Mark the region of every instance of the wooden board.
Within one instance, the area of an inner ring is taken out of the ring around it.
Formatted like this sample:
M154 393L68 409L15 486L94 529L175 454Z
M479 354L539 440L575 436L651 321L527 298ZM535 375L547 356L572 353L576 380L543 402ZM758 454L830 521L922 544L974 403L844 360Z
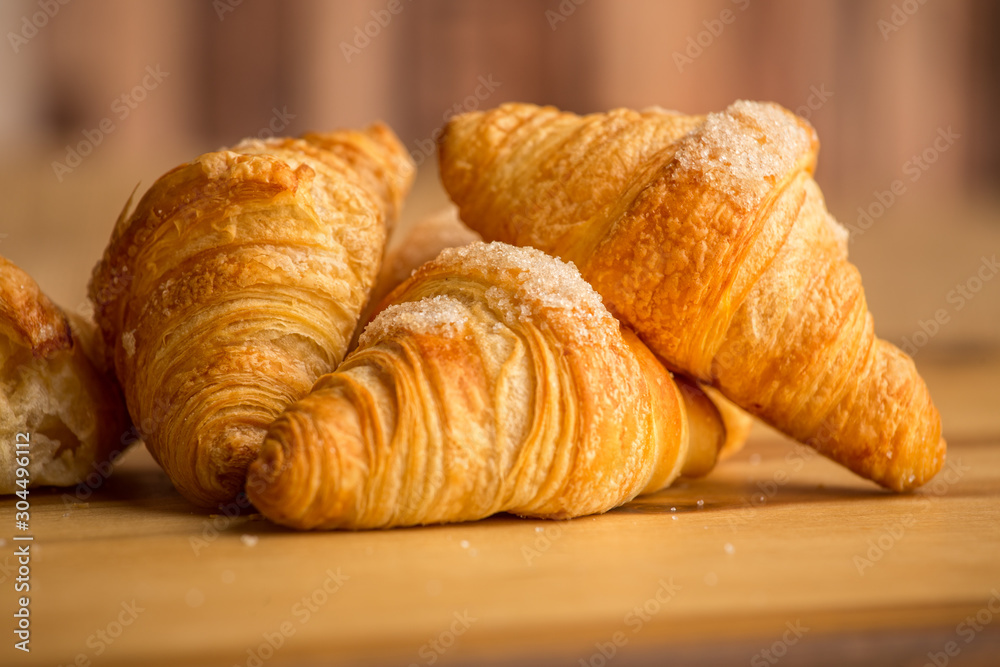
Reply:
M31 654L12 649L14 500L0 500L3 641L0 664L65 665L509 664L830 664L997 665L1000 654L1000 408L996 390L1000 361L994 354L944 363L921 365L942 410L951 444L947 469L917 494L891 495L761 427L745 451L703 480L689 481L605 515L555 523L502 516L474 524L362 533L294 533L240 509L233 517L197 513L180 498L143 449L133 451L117 473L88 495L38 491L31 494Z

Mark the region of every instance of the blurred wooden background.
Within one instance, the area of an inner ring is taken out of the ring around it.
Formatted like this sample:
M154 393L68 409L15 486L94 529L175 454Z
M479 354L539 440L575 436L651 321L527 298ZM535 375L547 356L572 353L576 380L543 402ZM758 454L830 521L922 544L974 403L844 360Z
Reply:
M248 0L90 1L22 0L0 4L0 21L7 43L0 50L0 191L5 205L0 231L0 251L22 265L68 308L85 309L83 286L128 193L181 161L249 135L362 125L381 118L391 124L423 167L407 216L412 218L444 203L430 152L435 129L455 110L493 106L511 100L551 103L577 112L656 105L699 113L722 109L736 98L772 99L809 117L819 132L822 148L817 176L834 214L846 224L857 223L860 209L879 211L878 197L901 179L907 188L852 244L851 254L863 273L879 333L899 343L945 307L950 321L929 337L927 349L974 348L1000 340L1000 279L980 278L980 287L960 308L950 294L976 277L984 260L1000 249L1000 132L995 121L1000 100L1000 4L991 0L954 0L922 4L917 0L502 0L368 0L329 2ZM81 144L90 153L69 171L56 172ZM956 138L934 148L942 132ZM99 131L105 118L114 123L111 132ZM915 171L913 156L927 158Z

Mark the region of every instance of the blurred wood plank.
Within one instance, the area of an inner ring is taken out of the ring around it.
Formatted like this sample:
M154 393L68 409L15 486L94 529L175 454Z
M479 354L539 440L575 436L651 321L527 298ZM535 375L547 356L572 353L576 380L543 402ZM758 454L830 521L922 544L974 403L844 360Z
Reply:
M952 126L964 137L935 164L919 186L953 199L974 191L996 194L996 156L1000 134L991 111L999 102L1000 47L992 37L997 21L995 2L975 0L919 4L913 15L899 13L900 2L693 0L592 0L578 5L571 0L399 0L391 14L388 0L333 3L311 0L206 3L199 0L133 3L126 0L94 0L64 5L21 53L3 52L0 73L12 100L0 114L0 141L23 152L48 141L55 155L106 116L111 102L136 84L146 66L159 64L173 75L101 148L102 159L136 162L177 146L218 146L268 129L277 109L293 116L282 131L363 125L380 118L395 126L408 146L429 138L451 109L516 100L555 104L579 112L654 104L699 113L722 109L736 98L773 99L793 109L806 109L824 144L817 177L830 198L853 203L898 177L906 161L932 144L938 128ZM5 5L4 23L15 27L38 7L26 0ZM481 76L501 82L483 99L474 99ZM817 89L830 92L816 109L807 108Z

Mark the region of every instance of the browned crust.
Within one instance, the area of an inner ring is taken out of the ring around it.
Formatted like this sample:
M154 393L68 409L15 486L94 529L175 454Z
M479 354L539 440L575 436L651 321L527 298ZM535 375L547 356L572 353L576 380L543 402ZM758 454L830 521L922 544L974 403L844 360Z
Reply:
M69 322L64 314L42 291L31 277L7 259L0 256L0 333L6 334L19 344L30 348L35 358L44 358L58 351L71 350L74 344Z

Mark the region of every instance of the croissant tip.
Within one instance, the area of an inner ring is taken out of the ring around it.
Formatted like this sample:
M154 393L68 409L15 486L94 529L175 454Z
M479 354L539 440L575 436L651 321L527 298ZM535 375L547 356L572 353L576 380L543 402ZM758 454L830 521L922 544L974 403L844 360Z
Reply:
M269 438L262 447L257 459L248 467L245 489L248 498L258 511L274 523L298 529L310 529L315 527L304 515L311 508L313 501L312 495L308 488L303 486L303 481L299 473L303 471L298 467L304 462L296 459L294 455L288 455L277 440Z

